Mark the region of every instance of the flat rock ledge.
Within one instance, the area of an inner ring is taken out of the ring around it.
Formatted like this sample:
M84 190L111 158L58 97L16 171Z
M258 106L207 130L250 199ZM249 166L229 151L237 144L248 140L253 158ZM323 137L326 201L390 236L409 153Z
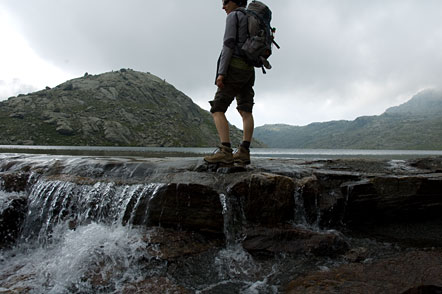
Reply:
M0 154L0 190L3 194L0 204L0 248L12 247L23 230L24 221L30 209L29 194L37 186L52 185L51 191L57 191L57 183L66 183L89 195L94 188L94 199L84 201L84 208L109 204L101 201L116 191L136 190L140 187L139 193L128 195L121 219L123 225L150 227L151 232L146 238L147 248L160 259L179 264L183 258L193 257L228 246L238 244L253 256L265 258L284 253L292 255L337 258L342 260L337 266L317 272L311 271L286 279L287 283L280 288L291 293L442 293L442 255L439 249L442 245L442 158L427 158L411 160L311 160L256 158L248 168L218 168L206 165L200 158L81 157L44 155ZM126 287L125 293L142 293L148 289L152 293L162 293L168 289L174 293L193 293L170 279L170 273L158 276ZM368 238L397 244L408 251L385 257L370 258L366 256L370 248L356 247L351 238ZM73 229L84 222L98 220L104 216L91 212L86 219L78 219L82 206L77 204L65 209L54 207L54 211L67 211L71 214L56 218L60 221L72 220L68 223ZM72 202L73 201L54 201L56 206Z
M342 294L365 293L389 293L412 294L435 294L442 293L442 251L440 250L422 251L413 251L400 256L383 259L370 264L357 263L353 263L340 266L334 269L328 269L306 275L291 282L286 293L292 294L305 293L319 293Z

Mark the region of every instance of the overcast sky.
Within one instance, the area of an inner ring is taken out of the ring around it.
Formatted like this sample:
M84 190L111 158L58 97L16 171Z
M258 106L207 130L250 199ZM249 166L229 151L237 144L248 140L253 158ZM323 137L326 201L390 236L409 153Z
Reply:
M281 47L270 59L274 68L264 75L257 69L255 108L254 112L256 125L280 123L299 125L332 120L352 120L359 116L380 114L389 107L401 104L423 89L442 87L442 0L265 0L273 12L272 26L277 27L276 38ZM0 0L0 100L16 95L55 86L69 79L80 77L85 73L97 74L125 68L151 73L163 78L190 97L204 109L210 109L207 101L212 99L216 89L214 84L216 64L221 48L226 16L221 6L221 0L165 1L139 0ZM240 117L232 106L227 115L231 122L241 128Z

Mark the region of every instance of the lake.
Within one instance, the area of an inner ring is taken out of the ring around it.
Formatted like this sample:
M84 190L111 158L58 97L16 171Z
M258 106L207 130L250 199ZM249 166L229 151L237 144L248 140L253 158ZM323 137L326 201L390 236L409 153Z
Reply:
M213 153L216 148L166 147L124 147L92 146L39 146L17 145L0 145L0 153L20 153L43 154L68 155L99 156L122 156L157 157L198 157ZM295 149L273 148L251 148L251 157L299 158L308 159L364 158L391 159L408 159L426 157L442 156L442 150L370 150L348 149Z

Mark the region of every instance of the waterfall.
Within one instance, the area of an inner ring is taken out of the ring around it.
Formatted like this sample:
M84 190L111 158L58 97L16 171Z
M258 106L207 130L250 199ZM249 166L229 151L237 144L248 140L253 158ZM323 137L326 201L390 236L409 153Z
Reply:
M12 284L15 289L32 289L31 293L108 293L119 292L123 286L135 282L150 272L157 272L161 269L163 262L158 262L158 257L150 255L146 250L145 231L141 227L131 225L142 198L151 199L162 184L129 184L119 185L113 182L79 183L34 176L29 177L27 192L7 192L0 189L0 213L6 208L11 198L18 197L28 197L28 206L20 236L16 246L9 250L0 251L0 276L20 281ZM152 268L146 268L140 260L152 260Z
M288 208L282 224L261 222L261 209L248 210L255 195L260 193L259 182L248 181L243 187L248 194L234 194L232 186L242 174L219 174L194 170L193 164L181 161L177 163L124 159L31 156L5 161L0 158L0 217L13 201L24 206L19 211L21 228L11 240L18 240L13 246L0 248L0 291L61 294L74 293L144 293L130 291L140 288L146 293L158 293L162 287L178 294L182 288L194 293L241 293L245 294L282 293L290 278L299 275L306 268L315 268L324 262L298 255L298 251L282 251L289 247L316 246L315 237L321 239L322 232L310 234L303 232L315 229L320 217L318 203L304 203L302 186L283 195ZM265 246L246 247L249 236L260 238ZM310 217L313 205L318 209L318 218ZM295 228L287 222L291 217L295 226L302 225L307 229ZM273 246L279 241L287 243L287 247ZM269 195L273 195L273 186L269 185ZM313 243L305 245L310 235ZM148 289L157 286L154 292Z
M311 216L310 217L305 206L305 201L303 197L303 192L304 186L297 186L294 193L295 204L295 208L293 224L296 226L302 227L312 231L321 232L320 223L321 217L321 213L317 197L314 198L314 202L312 207L310 207L310 212Z
M93 178L72 177L69 173L73 170L83 169L89 173L85 167L68 167L70 172L63 176L54 177L30 174L25 192L13 193L0 192L0 205L13 195L22 196L27 198L27 211L16 247L0 252L0 275L20 282L14 284L15 289L23 288L32 289L31 293L119 293L128 285L135 284L147 276L164 275L167 270L168 261L162 259L154 240L152 242L148 227L150 202L155 199L159 190L167 185L163 183L145 183L123 184L116 181L100 181L93 182ZM212 289L222 289L228 285L234 289L242 289L240 293L277 293L276 287L267 285L266 275L261 279L255 280L262 268L247 251L241 247L245 217L238 200L221 193L219 198L223 211L226 247L208 256L206 272L215 274L216 278L212 282L212 278L195 289L196 293L206 293ZM100 166L94 166L94 171L100 170ZM180 185L176 184L176 190L180 190ZM194 264L195 270L199 270L198 266ZM76 165L85 163L76 161Z
M294 224L307 226L309 225L307 221L307 215L304 204L304 199L302 198L303 188L302 186L298 186L300 187L296 187L294 195L295 203Z
M243 211L242 206L239 200L232 197L228 197L224 194L220 193L220 200L223 208L224 228L224 233L226 241L227 246L231 246L235 247L241 242L244 237L244 233L243 230L246 224L246 218Z
M99 223L111 225L128 224L132 224L136 216L135 213L139 208L141 200L145 198L151 199L162 184L151 183L151 184L117 185L113 182L98 182L94 184L81 184L57 180L39 179L31 188L28 199L28 213L24 223L22 235L22 241L27 241L37 238L42 245L47 242L50 238L52 230L56 226L65 225L70 229L75 229L76 227L92 223ZM145 223L148 216L148 212L143 215L146 219L139 224Z

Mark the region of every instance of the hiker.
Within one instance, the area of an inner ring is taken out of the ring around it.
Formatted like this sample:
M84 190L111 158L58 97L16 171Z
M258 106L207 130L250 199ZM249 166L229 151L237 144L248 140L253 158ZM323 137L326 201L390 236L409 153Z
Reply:
M211 111L221 143L217 152L212 155L204 157L204 160L209 163L225 164L229 165L235 163L243 165L250 164L250 146L252 139L254 127L254 119L252 114L252 110L254 103L254 92L253 88L255 79L255 73L253 65L247 63L241 49L248 36L248 29L247 16L239 9L244 9L247 5L247 0L224 0L222 7L227 14L225 31L222 51L217 64L217 74L215 83L218 88L214 100L210 101ZM226 118L225 113L232 102L236 97L237 103L237 109L242 118L243 124L243 140L234 155L233 153L229 133L229 126Z

